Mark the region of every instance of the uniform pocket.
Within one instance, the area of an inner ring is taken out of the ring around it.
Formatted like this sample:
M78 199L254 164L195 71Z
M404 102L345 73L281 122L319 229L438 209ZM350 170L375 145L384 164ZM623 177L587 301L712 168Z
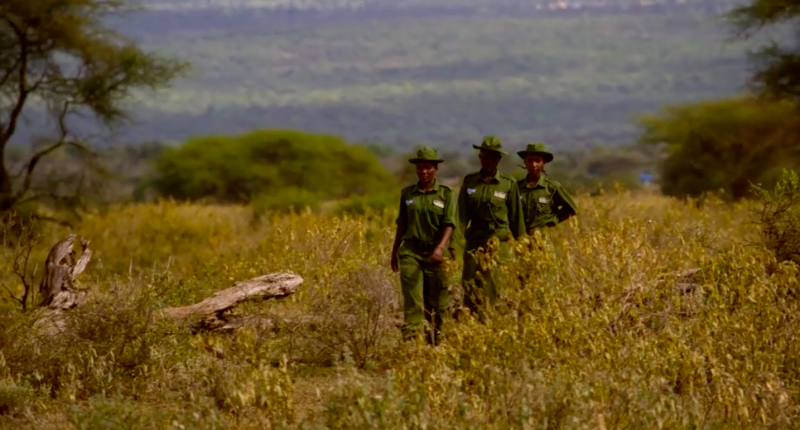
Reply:
M507 216L507 205L505 200L496 199L492 199L489 204L489 206L497 222L501 223L505 223L505 220Z
M544 214L551 214L552 212L552 206L549 202L545 203L537 202L536 204L537 210L539 213Z
M537 212L541 214L552 214L552 197L545 195L541 195L532 198L536 199L534 200Z
M438 216L444 214L445 210L446 203L444 199L439 198L435 198L429 201L429 210L434 214Z

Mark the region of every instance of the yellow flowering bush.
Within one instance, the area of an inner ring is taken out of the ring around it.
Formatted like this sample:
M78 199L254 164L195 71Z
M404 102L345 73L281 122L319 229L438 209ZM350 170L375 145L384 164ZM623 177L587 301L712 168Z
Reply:
M598 197L579 196L580 215L552 231L550 248L534 237L513 243L511 260L501 266L501 300L484 325L469 317L447 322L442 346L400 342L401 303L398 278L388 267L394 228L392 211L374 211L359 215L303 212L254 218L251 207L190 205L167 201L124 207L86 217L76 232L92 240L94 257L79 287L92 290L92 302L70 312L72 330L47 339L31 331L32 312L21 313L17 303L5 299L0 317L0 426L11 428L245 428L599 428L740 429L793 427L800 403L800 291L796 264L776 261L751 221L750 202L732 206L707 198L702 206L659 196L621 191ZM259 316L267 323L231 332L192 332L158 317L158 309L195 302L237 281L280 270L297 273L306 280L298 293L278 301L244 304L233 312ZM68 232L50 225L32 251L29 271L42 262L49 247ZM7 290L19 295L21 284L13 272L14 246L6 248L2 281ZM455 297L460 289L460 261L448 262Z

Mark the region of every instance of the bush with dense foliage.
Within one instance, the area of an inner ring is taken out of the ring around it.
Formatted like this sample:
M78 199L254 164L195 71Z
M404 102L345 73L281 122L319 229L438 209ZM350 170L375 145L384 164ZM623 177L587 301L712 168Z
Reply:
M760 182L777 167L789 167L797 164L800 132L800 116L794 103L766 101L747 96L736 98L707 101L687 105L665 106L658 114L642 116L640 120L642 131L640 141L647 145L657 145L665 147L665 156L660 167L660 182L663 193L671 196L696 197L708 192L723 190L730 199L739 200L747 195L752 185Z
M208 136L190 140L180 147L168 149L157 161L157 174L153 181L154 186L162 195L181 200L198 200L207 199L219 202L247 202L260 194L285 193L286 189L301 189L324 198L338 198L382 191L394 185L395 181L369 150L361 146L351 145L334 136L310 134L297 131L271 130L257 130L246 134L235 136Z
M784 170L773 192L760 186L755 187L761 204L758 208L756 213L758 223L760 227L765 245L775 254L777 262L791 261L800 266L800 179L795 171L789 170Z

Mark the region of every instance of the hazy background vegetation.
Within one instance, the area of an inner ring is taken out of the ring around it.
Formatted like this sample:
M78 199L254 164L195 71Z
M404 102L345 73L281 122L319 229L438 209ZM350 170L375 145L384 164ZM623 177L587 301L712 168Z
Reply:
M131 101L136 123L118 128L100 144L114 147L98 158L113 161L111 171L121 178L116 197L124 200L191 195L165 189L167 178L156 179L155 166L165 170L164 148L214 137L245 135L256 129L294 130L336 138L368 149L388 172L400 179L395 186L414 178L402 158L418 144L429 144L444 152L448 160L440 175L455 185L459 177L478 166L470 145L486 134L498 134L512 150L533 141L546 141L559 155L549 170L575 191L618 181L633 187L642 171L656 172L662 155L659 148L637 145L644 131L636 117L657 111L661 106L732 96L743 92L750 72L746 52L765 37L745 42L732 39L733 29L720 18L737 3L725 1L645 2L612 1L559 3L473 0L410 2L368 1L145 1L146 9L108 22L147 49L190 61L192 69L169 89ZM31 122L19 128L12 141L23 143L40 133L34 113ZM518 163L511 157L504 161L504 170L519 174ZM716 183L690 191L691 196L718 187ZM86 122L79 130L95 130ZM271 194L281 187L266 187Z
M336 134L350 141L380 143L404 150L423 140L444 149L465 149L483 134L498 134L517 146L531 140L544 140L563 150L594 144L616 145L633 142L636 131L630 117L670 103L688 102L735 94L742 90L746 77L745 43L725 43L732 31L717 20L733 3L725 1L683 2L626 2L622 1L557 3L483 0L442 2L336 1L283 2L161 1L143 4L169 7L148 10L110 21L148 49L181 56L193 63L191 75L176 81L173 89L141 100L137 110L140 123L121 129L112 141L181 141L196 135L242 133L261 126ZM30 135L20 131L15 140L22 142Z

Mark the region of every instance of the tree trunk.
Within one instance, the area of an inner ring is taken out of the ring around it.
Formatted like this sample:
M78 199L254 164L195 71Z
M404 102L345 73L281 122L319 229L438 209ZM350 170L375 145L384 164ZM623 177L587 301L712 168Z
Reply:
M5 161L5 146L3 143L0 147L0 213L4 213L13 208L15 202L11 178L8 172ZM2 134L2 130L0 130L0 134Z
M40 284L39 291L41 299L40 306L47 306L53 309L67 310L80 305L84 299L87 292L74 289L73 284L86 268L91 258L92 251L88 249L89 241L85 239L80 240L83 252L79 260L75 261L74 243L76 235L71 233L67 238L57 243L50 251L45 263L45 273Z

